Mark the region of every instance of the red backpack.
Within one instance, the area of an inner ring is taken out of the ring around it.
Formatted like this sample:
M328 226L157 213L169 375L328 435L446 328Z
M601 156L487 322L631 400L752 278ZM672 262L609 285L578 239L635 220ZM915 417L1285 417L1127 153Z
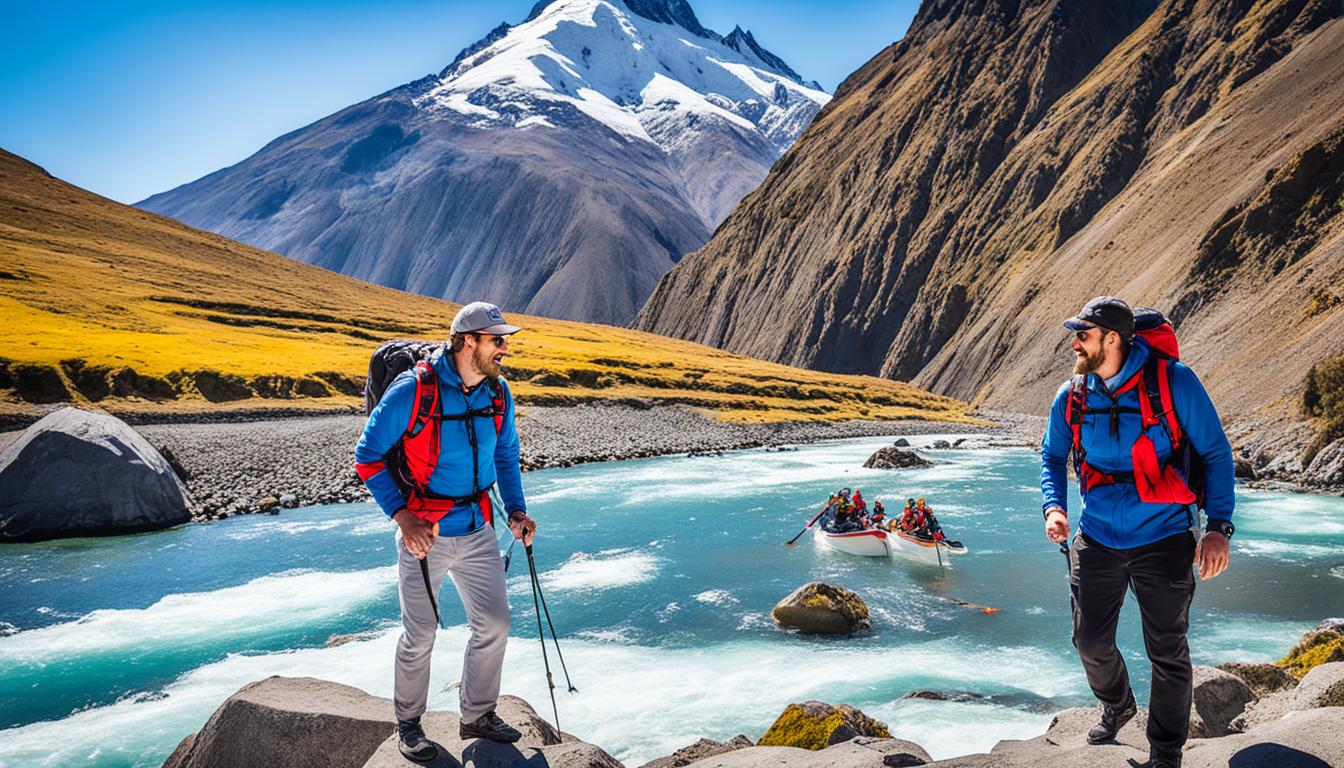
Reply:
M470 409L458 414L443 414L438 377L429 358L443 345L433 343L398 340L386 343L372 355L365 387L366 415L371 412L392 382L404 371L413 369L416 377L415 406L402 437L383 457L383 464L407 499L407 509L417 516L430 522L438 522L456 505L478 502L486 522L492 524L492 509L488 489L479 488L477 474L475 417L492 416L497 435L502 429L506 406L501 385L497 379L486 377L492 398L488 408ZM441 425L442 421L464 421L473 457L473 493L463 497L446 497L429 491L430 477L437 466L440 450ZM356 469L364 481L381 469L376 466L356 464Z
M1144 366L1110 396L1111 406L1101 409L1087 407L1087 375L1074 375L1066 407L1066 417L1072 432L1072 456L1083 494L1093 487L1122 482L1134 483L1141 501L1153 503L1174 503L1203 505L1204 483L1203 463L1190 445L1181 427L1170 390L1169 373L1171 364L1179 359L1179 349L1174 329L1169 320L1157 309L1142 307L1135 309L1135 333L1149 344L1151 353ZM1089 413L1107 413L1113 433L1118 432L1119 413L1134 413L1135 409L1117 405L1118 396L1132 389L1138 389L1142 429L1131 450L1133 472L1104 473L1091 467L1087 462L1081 434L1083 416ZM1147 434L1148 428L1161 425L1172 446L1172 454L1164 464L1158 461L1154 445Z

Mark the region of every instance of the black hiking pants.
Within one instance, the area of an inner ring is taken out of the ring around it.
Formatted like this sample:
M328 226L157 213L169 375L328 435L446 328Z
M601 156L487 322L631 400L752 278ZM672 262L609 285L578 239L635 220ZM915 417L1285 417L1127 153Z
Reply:
M1127 669L1115 642L1118 619L1127 589L1133 591L1140 607L1145 648L1153 667L1147 736L1151 747L1164 754L1178 754L1187 739L1192 695L1192 672L1187 639L1189 608L1196 586L1192 568L1195 544L1193 533L1185 532L1133 549L1114 549L1101 545L1080 532L1073 539L1070 555L1070 579L1073 621L1073 641L1083 663L1091 690L1102 705L1117 709L1125 705L1132 694Z

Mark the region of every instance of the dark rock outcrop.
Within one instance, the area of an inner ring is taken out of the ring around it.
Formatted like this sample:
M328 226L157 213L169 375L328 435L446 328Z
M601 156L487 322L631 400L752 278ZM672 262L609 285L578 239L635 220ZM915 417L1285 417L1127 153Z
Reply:
M782 627L793 628L805 633L826 634L851 634L871 628L868 608L861 598L849 589L820 582L811 582L800 587L775 605L771 613L773 620Z
M907 451L892 447L883 447L873 454L863 463L865 468L893 469L908 468L920 468L933 466L933 462L929 461L913 451Z
M37 421L0 453L0 541L32 541L62 537L106 535L155 530L187 522L191 519L191 503L186 491L167 460L143 437L126 423L108 414L67 407L56 411Z
M869 717L856 708L846 705L835 706L821 701L808 701L788 705L759 741L757 746L775 746L792 747L814 751L845 742L859 736L882 738L891 738L886 725Z
M164 768L249 768L256 766L377 768L407 765L397 748L392 702L347 686L311 678L272 677L245 686L223 703L200 731L185 738L164 764ZM479 740L463 741L457 738L459 718L455 713L430 711L421 719L428 736L442 748L437 766L464 765L476 768L508 768L527 765L546 765L552 768L621 768L619 763L596 746L560 734L520 698L501 696L498 714L524 734L513 746Z

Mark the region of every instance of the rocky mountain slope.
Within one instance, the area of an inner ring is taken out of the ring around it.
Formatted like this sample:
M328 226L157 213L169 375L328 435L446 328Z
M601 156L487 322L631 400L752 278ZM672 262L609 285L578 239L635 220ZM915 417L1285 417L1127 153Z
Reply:
M1000 407L1039 411L1070 368L1061 320L1094 294L1113 293L1170 311L1177 323L1184 353L1230 419L1294 417L1307 368L1344 350L1344 2L1336 0L925 0L906 36L855 72L757 191L739 206L707 245L666 275L640 315L639 327L792 364L909 379L938 391Z
M450 300L490 297L506 309L586 321L628 324L665 270L709 238L710 233L811 121L828 97L816 83L808 83L740 27L723 37L703 27L685 0L541 0L521 25L501 25L457 56L444 70L370 99L279 138L239 164L140 202L142 207L256 246L383 285Z

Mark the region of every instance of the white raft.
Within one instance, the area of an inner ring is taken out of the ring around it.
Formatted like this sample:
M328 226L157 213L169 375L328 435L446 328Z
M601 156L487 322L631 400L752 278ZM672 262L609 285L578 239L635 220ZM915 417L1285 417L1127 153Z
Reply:
M827 531L819 525L815 529L814 538L839 551L854 555L880 557L900 556L934 564L942 563L946 565L952 556L966 554L969 550L963 545L954 546L948 541L935 542L917 538L899 531L889 531L881 529L868 529L840 533Z

